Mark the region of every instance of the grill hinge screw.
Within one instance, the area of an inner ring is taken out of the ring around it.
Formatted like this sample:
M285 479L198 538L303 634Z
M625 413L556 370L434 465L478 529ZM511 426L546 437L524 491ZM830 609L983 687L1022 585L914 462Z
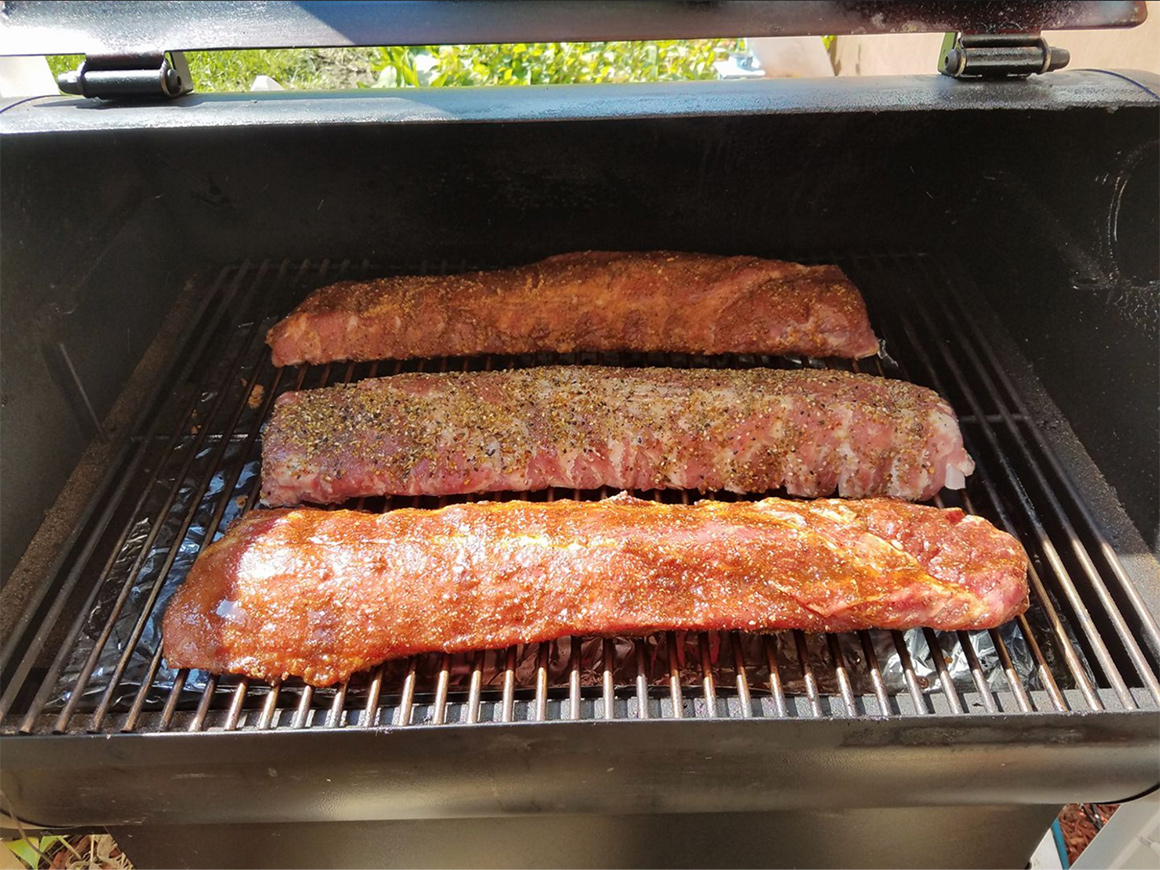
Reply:
M87 55L78 69L57 76L57 84L64 93L111 100L171 99L193 91L193 84L188 64L182 51L166 53L114 55Z
M1040 34L973 34L960 32L946 35L938 68L942 74L959 79L1004 78L1024 78L1034 74L1046 73L1066 66L1071 58L1067 50L1050 46Z

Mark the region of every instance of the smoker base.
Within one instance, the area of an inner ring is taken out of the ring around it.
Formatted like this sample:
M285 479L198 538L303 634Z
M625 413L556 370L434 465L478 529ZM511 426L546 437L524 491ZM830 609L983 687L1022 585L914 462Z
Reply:
M403 821L117 827L109 829L135 866L198 867L733 867L1024 867L1060 806L1025 806L964 806L743 813L606 816L596 815L554 815Z

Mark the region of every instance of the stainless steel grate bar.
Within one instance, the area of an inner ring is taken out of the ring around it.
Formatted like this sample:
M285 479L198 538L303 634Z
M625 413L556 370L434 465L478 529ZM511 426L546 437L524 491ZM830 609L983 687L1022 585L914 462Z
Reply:
M582 684L580 654L580 638L573 636L570 640L570 654L568 684L568 694L569 706L568 719L575 721L581 719Z
M811 665L804 634L798 629L792 632L798 659L801 667L805 693L813 716L821 718L824 714L821 703L817 680Z
M998 708L994 696L988 684L980 662L969 635L964 631L958 631L956 635L960 647L963 651L968 663L973 683L980 697L985 709L989 713L998 713Z
M852 718L859 715L858 709L849 673L836 636L829 633L826 637L828 647L838 684L841 697L846 715Z
M270 729L275 721L278 710L278 699L281 686L281 681L276 681L271 684L260 714L257 726L258 730L266 730Z
M514 721L515 664L516 647L509 647L506 654L503 678L502 712L501 721L507 723Z
M468 724L474 724L479 721L482 685L482 678L485 654L482 650L475 654L471 675L467 705L468 705L466 720Z
M408 669L403 683L396 724L400 726L406 726L411 723L416 676L416 659L412 656L408 661Z
M650 719L649 704L649 695L647 665L647 656L644 639L638 639L633 644L635 653L636 667L636 674L635 679L637 706L637 719Z
M441 662L437 682L434 702L433 719L433 724L444 724L446 720L446 712L448 696L450 657L445 653L441 657Z
M940 686L952 712L957 715L961 715L963 711L962 703L949 672L946 661L935 633L930 629L924 629L923 632L938 674Z
M1021 712L1026 713L1032 712L1032 707L1030 699L1016 670L1010 654L998 632L992 629L989 633L999 658L1005 679L1015 698Z
M737 696L739 701L741 717L746 718L753 717L752 700L746 669L746 665L741 648L741 641L737 632L731 632L727 635L733 654L733 662L735 670L735 680Z
M868 631L859 631L859 638L872 686L874 695L882 715L889 715L892 710L874 646Z
M712 662L709 638L707 633L701 632L698 636L699 659L703 697L706 708L706 717L714 718L718 716L716 684L713 673Z
M535 682L535 721L547 721L548 717L548 661L551 644L546 642L537 644Z
M615 686L613 674L614 670L614 648L611 640L605 639L602 643L602 662L603 666L601 676L602 698L602 715L605 720L611 720L615 718Z
M894 646L899 655L906 686L917 713L924 714L929 712L926 699L923 693L911 658L910 651L902 634L898 631L892 631L891 634Z
M676 634L670 631L666 633L668 656L668 675L671 699L673 710L673 717L679 719L684 717L684 703L681 676L678 657Z
M249 680L245 678L241 678L234 688L233 695L225 723L225 730L230 731L236 730L242 715L242 711L247 695L249 687Z
M766 661L769 672L769 681L770 691L774 702L775 714L778 718L784 718L789 715L786 697L781 678L776 655L775 642L772 636L765 636L762 643L766 654Z

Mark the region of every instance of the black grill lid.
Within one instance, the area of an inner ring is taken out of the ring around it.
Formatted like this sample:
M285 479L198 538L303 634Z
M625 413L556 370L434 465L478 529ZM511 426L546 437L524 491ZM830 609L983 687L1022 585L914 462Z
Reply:
M144 3L133 0L51 0L11 0L0 5L0 55L72 54L113 55L182 50L554 41L632 40L670 38L941 32L1004 33L1136 26L1147 16L1145 2L792 2L634 0L627 2L592 0L444 0L437 2L353 2L346 0L256 3L249 0L208 0Z

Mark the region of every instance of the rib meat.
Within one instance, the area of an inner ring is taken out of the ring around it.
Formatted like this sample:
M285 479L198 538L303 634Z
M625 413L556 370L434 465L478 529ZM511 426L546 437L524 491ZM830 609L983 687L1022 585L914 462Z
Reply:
M263 500L265 504L340 503L351 498L386 494L433 495L509 490L528 491L552 487L637 489L672 488L763 493L783 486L790 495L858 497L888 495L914 500L929 499L943 487L960 488L973 469L952 410L934 391L901 381L836 371L751 369L727 370L566 366L495 372L407 374L281 395L263 437Z
M555 256L524 267L448 276L401 276L368 281L345 281L317 290L267 333L275 366L334 361L556 351L668 351L706 354L737 353L797 354L857 358L875 355L879 349L858 290L837 266L808 266L765 259L665 252L631 253L579 252Z
M170 605L163 622L164 652L169 666L238 673L266 680L296 675L317 686L333 683L385 660L418 653L499 648L575 635L640 635L664 630L833 631L927 627L945 630L993 628L1027 608L1026 556L1016 540L978 517L894 500L701 502L691 506L653 503L623 495L599 502L473 503L432 510L403 509L382 514L306 509L250 512L201 555Z

